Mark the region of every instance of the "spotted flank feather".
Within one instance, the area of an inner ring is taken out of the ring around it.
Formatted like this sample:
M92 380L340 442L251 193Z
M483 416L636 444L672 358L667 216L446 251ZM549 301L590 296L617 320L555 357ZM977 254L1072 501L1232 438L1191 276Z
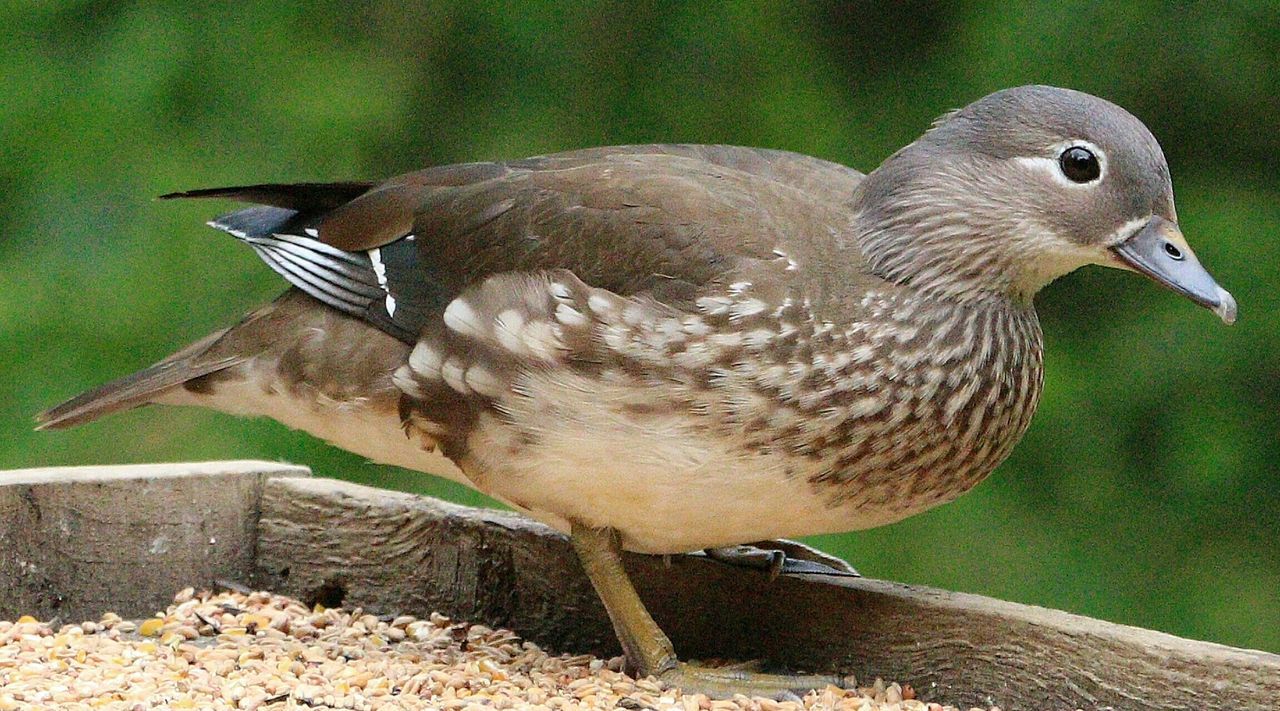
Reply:
M535 273L512 273L493 276L452 300L441 314L445 329L429 330L415 346L407 362L397 371L394 380L409 396L430 401L432 395L445 388L450 396L476 396L489 399L503 398L518 381L518 373L528 369L560 367L588 355L607 322L588 305L620 313L624 303L632 301L586 285L566 269Z

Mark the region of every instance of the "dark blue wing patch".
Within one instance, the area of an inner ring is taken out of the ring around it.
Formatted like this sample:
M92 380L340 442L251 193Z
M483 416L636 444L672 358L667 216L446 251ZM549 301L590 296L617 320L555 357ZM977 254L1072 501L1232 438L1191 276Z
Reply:
M415 343L429 313L442 311L449 298L440 288L426 280L418 267L418 245L414 235L407 235L380 247L363 252L347 252L319 241L314 218L293 210L275 207L258 206L236 211L208 223L248 244L265 263L294 286L327 305L367 321L406 343Z

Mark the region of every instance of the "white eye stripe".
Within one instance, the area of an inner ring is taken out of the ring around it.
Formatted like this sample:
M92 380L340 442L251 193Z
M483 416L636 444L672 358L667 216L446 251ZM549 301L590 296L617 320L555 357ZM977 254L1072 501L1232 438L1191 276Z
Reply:
M1103 246L1110 247L1114 246L1123 242L1132 236L1152 219L1152 214L1142 217L1130 220L1115 230L1107 239L1102 242Z

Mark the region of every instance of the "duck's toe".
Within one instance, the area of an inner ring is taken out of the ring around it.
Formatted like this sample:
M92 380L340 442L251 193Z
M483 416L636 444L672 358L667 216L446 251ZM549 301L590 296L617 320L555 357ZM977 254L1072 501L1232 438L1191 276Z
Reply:
M861 577L857 570L845 561L801 543L785 539L775 539L734 546L704 549L703 554L712 559L726 564L749 569L767 571L772 579L784 574L814 574L841 577Z

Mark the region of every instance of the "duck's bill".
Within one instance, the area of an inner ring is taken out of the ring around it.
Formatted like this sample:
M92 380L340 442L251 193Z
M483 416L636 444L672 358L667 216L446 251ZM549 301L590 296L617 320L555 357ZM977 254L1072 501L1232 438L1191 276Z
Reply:
M1143 274L1174 291L1213 311L1228 325L1236 322L1237 306L1231 294L1217 284L1211 275L1205 270L1189 247L1176 223L1157 216L1131 236L1110 248L1123 266Z

